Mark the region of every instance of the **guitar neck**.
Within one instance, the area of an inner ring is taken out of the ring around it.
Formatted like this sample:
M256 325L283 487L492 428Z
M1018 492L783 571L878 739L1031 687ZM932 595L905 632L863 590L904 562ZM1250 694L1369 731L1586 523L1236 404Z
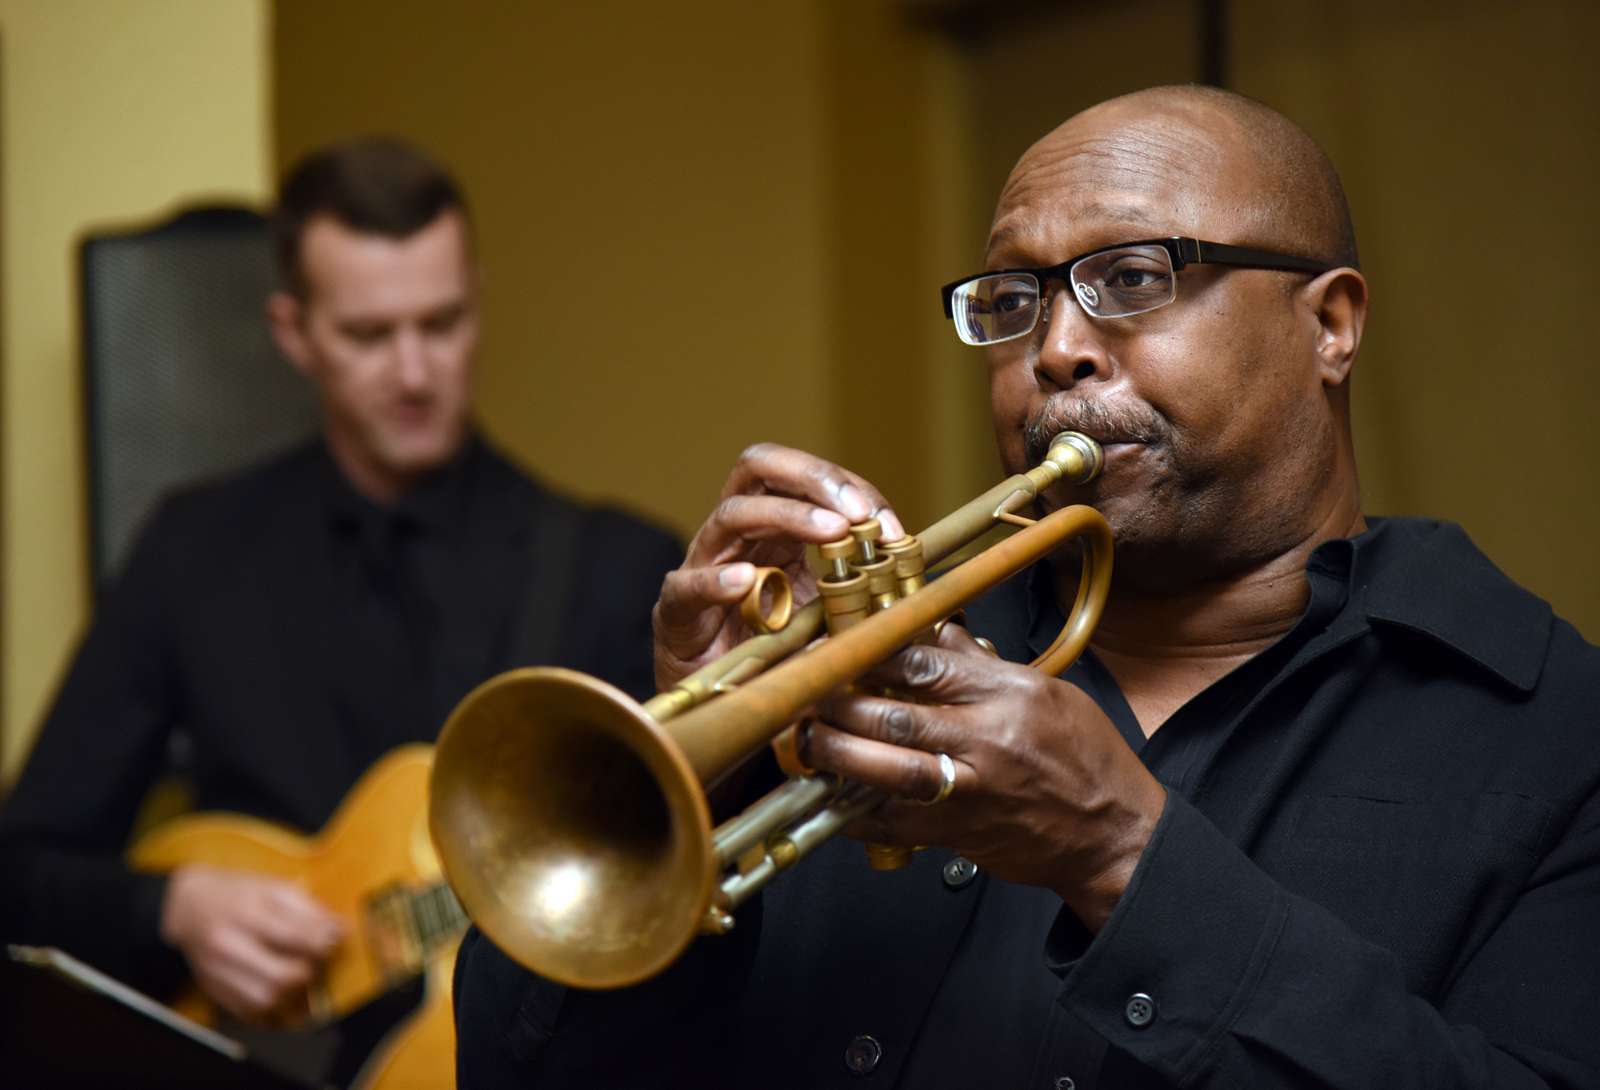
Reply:
M448 886L440 881L420 886L395 884L374 892L366 902L367 935L375 956L385 975L392 983L423 970L434 955L454 941L468 925L468 918Z
M455 939L469 925L468 917L450 888L441 881L411 894L411 911L416 935L425 957L429 957L441 946Z

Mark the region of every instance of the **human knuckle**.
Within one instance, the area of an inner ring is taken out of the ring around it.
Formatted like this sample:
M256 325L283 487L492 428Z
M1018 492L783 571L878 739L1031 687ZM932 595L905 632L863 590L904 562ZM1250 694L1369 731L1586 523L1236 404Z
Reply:
M1045 678L1035 670L1006 671L1001 677L998 689L1000 696L1025 704L1035 703L1045 692Z
M904 746L914 740L917 734L916 718L909 707L900 703L888 703L882 709L879 716L880 729L884 740L892 744Z
M740 453L737 460L741 463L751 463L764 461L772 456L778 448L776 444L769 441L759 441L747 445Z
M671 604L693 596L704 578L707 569L684 567L667 572L663 578L658 603L665 602Z
M736 522L741 518L742 512L748 509L750 497L746 494L738 493L724 498L719 502L715 511L715 518L723 523Z
M831 463L817 459L808 463L805 468L805 475L822 490L830 495L838 494L844 483L840 480L836 467Z
M907 683L918 687L930 687L942 680L947 670L947 665L943 656L937 654L930 648L920 645L913 645L904 654L902 660L902 672Z
M818 761L827 759L830 754L832 732L824 725L814 722L806 722L798 729L796 739L798 755L807 763L814 764Z
M901 778L905 786L905 794L910 797L919 799L931 797L936 789L933 775L926 760L922 756L909 754L902 758Z

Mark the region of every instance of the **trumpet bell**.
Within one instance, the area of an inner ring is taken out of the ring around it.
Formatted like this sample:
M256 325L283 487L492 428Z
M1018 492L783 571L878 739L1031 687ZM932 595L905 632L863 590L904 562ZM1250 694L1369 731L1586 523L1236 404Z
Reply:
M522 668L492 679L469 694L451 715L440 736L431 783L430 828L446 876L484 932L521 964L559 982L590 987L622 987L655 975L682 952L706 911L716 869L707 804L698 779L678 746L636 702L610 684L574 671L555 668ZM451 745L452 731L470 732L470 744Z

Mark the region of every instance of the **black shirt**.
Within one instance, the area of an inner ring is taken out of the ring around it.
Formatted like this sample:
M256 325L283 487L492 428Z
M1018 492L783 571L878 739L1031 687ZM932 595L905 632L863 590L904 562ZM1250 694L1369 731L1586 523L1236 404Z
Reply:
M1112 917L1092 937L1050 891L992 880L950 881L948 851L924 851L906 871L870 872L856 844L836 840L741 909L733 935L701 940L664 976L624 993L565 993L520 971L478 935L462 948L456 994L463 1086L857 1086L864 1055L877 1085L923 1087L1495 1087L1600 1086L1600 776L1600 652L1495 569L1453 525L1417 520L1388 520L1355 541L1324 544L1310 562L1311 605L1293 633L1176 712L1141 753L1170 788L1166 808ZM1020 580L967 610L970 623L1014 659L1027 659L1037 599ZM1106 679L1082 675L1126 726Z
M184 736L197 807L248 813L307 831L321 828L363 770L399 743L432 740L450 707L473 685L500 670L527 663L552 626L561 638L541 660L593 672L640 696L653 692L649 617L662 577L682 556L671 536L615 509L582 508L538 486L481 442L473 442L454 465L387 511L353 493L319 442L234 477L177 494L155 512L74 660L23 773L0 815L0 941L58 945L112 974L158 991L181 976L181 960L157 937L164 878L128 873L120 859L139 802L163 769L173 736ZM548 526L560 518L576 528L561 579L532 579Z
M1169 792L1189 795L1247 706L1313 637L1324 631L1347 602L1354 556L1386 534L1384 520L1374 520L1374 527L1358 538L1329 541L1318 547L1307 564L1308 602L1298 622L1271 646L1223 676L1170 715L1157 732L1147 738L1114 677L1089 649L1060 676L1082 688L1109 718L1127 744ZM1051 891L996 882L984 887L961 949L955 954L944 987L955 994L978 989L1000 962L1063 973L1092 938ZM1045 1056L1060 1056L1056 1065L1077 1088L1114 1087L1119 1090L1166 1085L1117 1052L1105 1072L1107 1046L1092 1033L1056 1016L1048 1000L1057 982L1043 972L1020 973L1032 986L1008 988L1008 1000L1017 1007L1005 1018L1023 1049L1038 1048L1040 1069L1033 1081L1051 1085ZM1050 566L1040 564L1003 585L968 610L968 621L1012 661L1030 661L1051 645L1064 622ZM923 1086L938 1072L947 1077L964 1059L930 1043L958 1039L966 1013L959 1004L936 1005L932 1017L941 1021L920 1031L919 1038L931 1044L916 1049L903 1078L907 1087ZM969 1073L976 1082L992 1074L982 1059ZM1039 959L1039 936L1053 935ZM1051 1043L1042 1048L1035 1043L1049 1031ZM1032 927L1017 927L1019 915L1032 920Z
M344 637L362 646L372 682L362 700L347 706L350 728L373 739L380 752L406 741L429 740L461 697L487 675L494 663L505 661L504 642L509 638L510 600L503 589L484 581L474 560L474 529L497 513L474 511L479 503L494 505L495 497L483 495L486 450L474 440L452 464L386 508L355 492L324 451L319 451L317 474L328 527L332 593L350 628Z
M1183 791L1221 742L1237 714L1312 636L1323 630L1346 603L1354 553L1384 532L1382 519L1359 538L1328 541L1316 550L1307 565L1308 599L1305 611L1290 631L1266 649L1212 684L1168 717L1158 732L1147 738L1112 675L1089 649L1060 676L1084 690L1108 717L1128 745L1166 788ZM1020 649L1008 659L1028 662L1049 647L1065 622L1048 565L1039 565L994 592L974 610L976 621L992 633L990 640Z

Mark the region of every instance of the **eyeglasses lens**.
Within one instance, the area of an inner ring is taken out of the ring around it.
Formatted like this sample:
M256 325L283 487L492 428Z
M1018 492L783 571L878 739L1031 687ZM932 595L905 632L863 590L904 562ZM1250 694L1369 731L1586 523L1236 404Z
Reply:
M1091 255L1076 262L1068 272L1072 291L1085 312L1094 317L1121 317L1144 313L1172 302L1176 298L1175 276L1170 255L1162 245L1124 247ZM990 345L1015 338L1033 331L1044 308L1039 278L1030 272L992 274L968 281L955 289L952 309L960 338L969 345Z
M1098 317L1118 317L1139 314L1172 302L1175 297L1175 277L1169 253L1163 246L1135 246L1094 254L1075 263L1069 273L1073 291L1085 312Z
M956 289L953 310L959 335L964 342L971 345L993 344L1026 334L1034 327L1039 309L1039 282L1031 273L986 275L967 282Z

